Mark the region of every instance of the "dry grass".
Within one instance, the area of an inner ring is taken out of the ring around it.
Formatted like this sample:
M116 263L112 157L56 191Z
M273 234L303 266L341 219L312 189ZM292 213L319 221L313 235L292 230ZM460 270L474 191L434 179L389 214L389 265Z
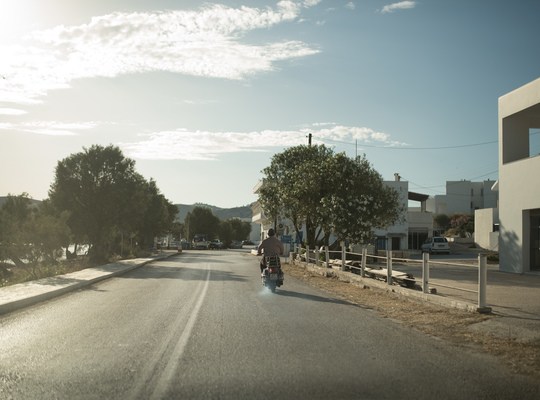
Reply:
M462 347L467 347L486 352L500 358L506 362L514 372L540 378L540 342L524 343L511 339L498 338L486 333L473 331L470 326L497 317L490 315L480 314L462 311L402 297L397 294L376 289L362 287L356 284L344 282L336 278L329 278L309 272L304 266L285 264L283 268L286 274L327 292L338 298L375 310L383 317L392 319L429 335L445 340Z

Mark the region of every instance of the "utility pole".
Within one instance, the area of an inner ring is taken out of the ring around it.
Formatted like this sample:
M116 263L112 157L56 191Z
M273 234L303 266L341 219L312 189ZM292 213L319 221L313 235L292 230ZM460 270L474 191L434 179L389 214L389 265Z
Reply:
M308 146L311 146L312 142L312 135L310 132L307 137L308 137Z

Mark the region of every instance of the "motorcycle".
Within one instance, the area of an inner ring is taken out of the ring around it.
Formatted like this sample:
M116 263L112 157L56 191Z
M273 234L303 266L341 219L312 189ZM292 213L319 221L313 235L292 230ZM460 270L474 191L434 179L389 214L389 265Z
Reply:
M266 268L263 271L261 277L263 286L267 287L273 292L275 293L276 287L280 287L283 283L283 273L281 267L280 260L279 256L275 255L273 256L265 256L264 259Z

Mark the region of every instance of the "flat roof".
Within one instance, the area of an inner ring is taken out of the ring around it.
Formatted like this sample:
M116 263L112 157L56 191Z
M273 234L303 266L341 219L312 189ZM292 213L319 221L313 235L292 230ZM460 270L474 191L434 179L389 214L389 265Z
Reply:
M408 191L408 200L416 201L423 202L421 201L426 201L429 197L429 195L413 192Z

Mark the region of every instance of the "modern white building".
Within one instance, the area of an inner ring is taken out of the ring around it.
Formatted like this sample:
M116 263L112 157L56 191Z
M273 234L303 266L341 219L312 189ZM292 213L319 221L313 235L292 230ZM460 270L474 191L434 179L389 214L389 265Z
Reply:
M499 241L499 208L483 208L475 211L475 225L474 240L475 244L483 249L494 251L498 251Z
M475 210L487 208L493 208L497 207L498 197L498 193L492 189L495 181L488 180L481 182L474 182L467 180L459 181L446 181L446 195L437 195L427 201L427 210L435 214L444 214L450 216L456 214L473 214Z
M509 272L520 273L540 272L540 162L538 133L540 128L540 78L539 78L499 98L499 207L500 229L499 248L500 270Z
M392 249L393 250L419 250L427 238L433 236L433 213L426 211L426 202L429 196L409 191L409 182L401 180L399 174L395 174L395 181L384 181L385 185L392 188L398 192L400 205L403 209L403 213L399 222L384 229L377 229L373 232L377 239L376 246L378 250ZM408 206L410 201L420 202L420 207L414 209Z

